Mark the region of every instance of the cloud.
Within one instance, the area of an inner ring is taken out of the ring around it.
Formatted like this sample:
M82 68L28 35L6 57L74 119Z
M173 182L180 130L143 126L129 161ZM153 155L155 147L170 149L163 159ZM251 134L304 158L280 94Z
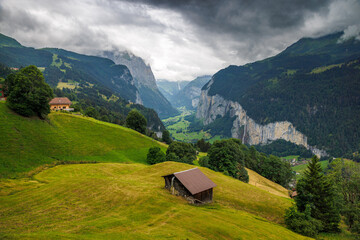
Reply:
M199 1L193 0L85 0L74 1L66 0L59 1L37 0L0 0L0 32L15 38L25 46L40 47L58 47L91 55L101 50L127 50L145 59L151 66L156 77L174 80L190 80L200 75L212 74L231 64L243 64L268 57L278 53L303 36L314 37L329 33L346 29L344 36L352 35L360 19L360 2L356 0L297 0L293 1L281 0L273 1L251 0L203 0Z
M344 33L339 40L339 42L345 41L349 39L354 38L357 40L360 40L360 25L351 25L353 26L349 26L346 30L345 28Z

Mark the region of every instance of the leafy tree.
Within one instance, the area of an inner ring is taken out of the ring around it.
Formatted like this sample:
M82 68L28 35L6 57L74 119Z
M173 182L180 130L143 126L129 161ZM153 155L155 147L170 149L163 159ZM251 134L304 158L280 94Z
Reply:
M179 161L184 162L190 164L196 159L196 151L192 145L193 144L175 141L169 145L169 146L166 152L167 155L174 153L179 159Z
M215 141L209 150L208 155L210 168L216 171L222 172L227 175L234 177L234 178L243 180L246 182L248 181L248 177L246 177L247 173L244 167L244 155L240 148L241 141L234 139L229 139L225 140Z
M94 107L88 107L85 111L85 115L89 117L97 118L99 117L99 113L97 111Z
M164 130L162 133L162 141L168 144L171 144L172 140L173 141L170 136L170 132L168 130Z
M204 156L199 159L199 164L200 166L210 168L209 162L209 158L208 156Z
M167 153L166 156L166 161L169 161L180 162L180 158L173 152L169 152L171 153Z
M321 221L318 220L311 217L311 214L310 205L307 205L305 211L303 212L299 212L296 207L297 206L293 206L286 210L285 219L285 224L293 231L303 235L311 237L315 237L322 229L323 227Z
M341 212L344 217L344 220L348 227L350 231L355 233L360 234L360 164L355 162L349 161L345 161L342 159L336 159L329 164L331 169L330 176L336 184L337 192L340 196L342 200L342 208Z
M323 231L328 232L334 232L338 231L338 226L340 221L339 208L336 199L334 188L329 179L325 177L322 171L318 158L314 156L309 163L307 168L304 173L304 177L299 180L297 184L296 189L298 195L295 199L297 207L300 212L304 212L309 204L311 212L311 217L320 220L322 223L324 228Z
M50 111L49 101L53 98L53 94L52 90L48 84L46 84L42 72L35 66L31 65L24 68L15 74L11 74L6 78L5 85L6 90L8 95L7 102L8 106L13 110L19 114L28 117L37 115L41 118L45 118Z
M208 152L209 148L210 150L211 144L212 143L206 142L203 138L201 139L196 142L196 146L198 147L201 152Z
M146 131L147 121L143 115L138 111L136 109L132 109L128 114L126 118L126 126L130 128L143 134L145 134Z
M165 155L161 150L159 147L151 147L148 152L147 157L147 163L152 165L155 164L160 163L165 161Z

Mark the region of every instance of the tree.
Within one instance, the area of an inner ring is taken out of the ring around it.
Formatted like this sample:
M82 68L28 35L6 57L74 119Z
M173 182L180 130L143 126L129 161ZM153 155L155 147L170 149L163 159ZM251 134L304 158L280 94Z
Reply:
M350 231L355 233L360 234L360 164L352 161L340 159L335 159L328 165L331 169L330 174L331 179L336 183L337 191L342 201L342 208L341 212L344 217L344 220L348 227Z
M212 143L206 142L203 138L201 139L196 142L196 146L198 147L201 152L208 152L209 148L210 150L211 144Z
M52 90L49 85L45 83L44 77L40 70L35 66L31 65L22 69L15 74L11 74L6 78L5 83L5 88L8 95L7 102L8 106L13 110L19 114L28 117L38 115L41 119L45 118L50 111L49 101L53 98L53 94Z
M128 114L126 118L126 126L130 128L143 134L145 134L146 130L147 122L145 118L140 112L135 109L132 109Z
M179 159L180 162L182 162L190 164L196 159L196 151L192 145L193 144L188 143L173 141L169 146L166 152L166 154L167 156L171 154L172 153L176 155ZM173 158L173 156L170 157Z
M309 163L307 168L304 173L304 176L298 182L296 187L297 195L295 199L297 208L300 212L304 212L309 204L311 213L311 217L319 220L322 222L325 232L334 232L338 231L338 226L340 221L339 208L336 201L336 197L333 185L324 175L321 168L318 157L314 156Z
M160 147L151 147L148 152L147 157L147 163L152 165L155 164L160 163L165 161L165 154L161 151Z
M168 130L164 130L162 133L162 141L168 144L171 144L172 140L170 136L170 132Z
M318 220L311 217L310 205L307 205L305 211L303 212L299 212L296 207L297 206L293 206L286 210L285 217L285 224L293 231L303 235L311 237L315 237L322 229L323 227L321 221Z
M246 182L248 182L247 172L244 167L244 155L240 148L241 142L236 139L226 139L228 140L215 141L209 150L208 155L209 159L208 163L210 166L210 168L216 171L222 172L227 175L231 176L237 179L240 179Z
M96 118L100 117L99 116L99 115L98 111L93 107L92 106L88 107L85 111L85 115L89 117Z

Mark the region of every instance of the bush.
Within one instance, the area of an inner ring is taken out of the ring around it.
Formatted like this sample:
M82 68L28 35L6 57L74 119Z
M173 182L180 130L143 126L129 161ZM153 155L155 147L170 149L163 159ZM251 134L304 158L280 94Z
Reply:
M209 161L209 157L207 156L203 156L205 157L201 157L199 160L199 164L200 166L210 168Z
M169 146L166 152L167 156L168 155L172 153L175 154L178 158L178 160L177 161L186 163L191 164L196 158L196 151L192 145L193 144L174 141ZM174 156L172 156L170 157L175 159Z
M151 165L163 162L165 161L165 155L161 150L159 147L151 147L148 152L147 157L147 163Z
M303 212L299 212L296 207L297 206L293 206L286 210L285 219L285 223L289 229L290 229L295 232L306 236L313 237L317 235L323 228L321 221L318 220L311 217L310 206L311 205L307 205L306 211Z

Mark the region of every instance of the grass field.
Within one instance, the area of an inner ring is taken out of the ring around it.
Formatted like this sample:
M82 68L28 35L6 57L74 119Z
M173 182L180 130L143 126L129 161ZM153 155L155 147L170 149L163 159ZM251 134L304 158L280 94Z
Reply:
M110 163L63 165L48 169L34 176L32 180L26 182L22 179L9 180L0 182L2 186L0 193L0 238L7 239L306 239L281 226L283 219L284 210L290 206L292 201L286 198L277 196L253 186L204 168L200 169L218 185L214 190L214 203L203 206L196 206L188 204L182 197L173 196L163 188L164 184L161 176L174 172L188 169L194 167L186 164L170 162L155 165Z
M91 118L84 117L63 113L51 113L46 121L39 120L38 118L25 118L18 115L9 110L3 102L0 102L0 177L15 177L22 173L30 171L42 165L51 163L57 161L86 161L109 162L145 162L147 151L152 146L160 146L165 151L166 145L160 143L133 130L116 125L95 120Z
M304 171L307 167L308 164L302 164L300 165L299 165L292 167L292 170L298 172L296 173L300 173L301 174L297 175L296 176L297 181L302 175ZM320 164L323 170L328 167L329 161L320 161Z
M219 140L222 138L219 136L212 136L209 131L203 131L203 130L195 132L189 131L188 126L189 128L190 122L186 120L185 121L185 117L190 115L194 113L194 111L187 110L183 108L179 109L181 112L181 114L177 116L162 120L167 129L170 133L172 137L173 138L178 141L192 142L196 142L198 140L202 139L202 138L210 142L214 142L215 140Z

